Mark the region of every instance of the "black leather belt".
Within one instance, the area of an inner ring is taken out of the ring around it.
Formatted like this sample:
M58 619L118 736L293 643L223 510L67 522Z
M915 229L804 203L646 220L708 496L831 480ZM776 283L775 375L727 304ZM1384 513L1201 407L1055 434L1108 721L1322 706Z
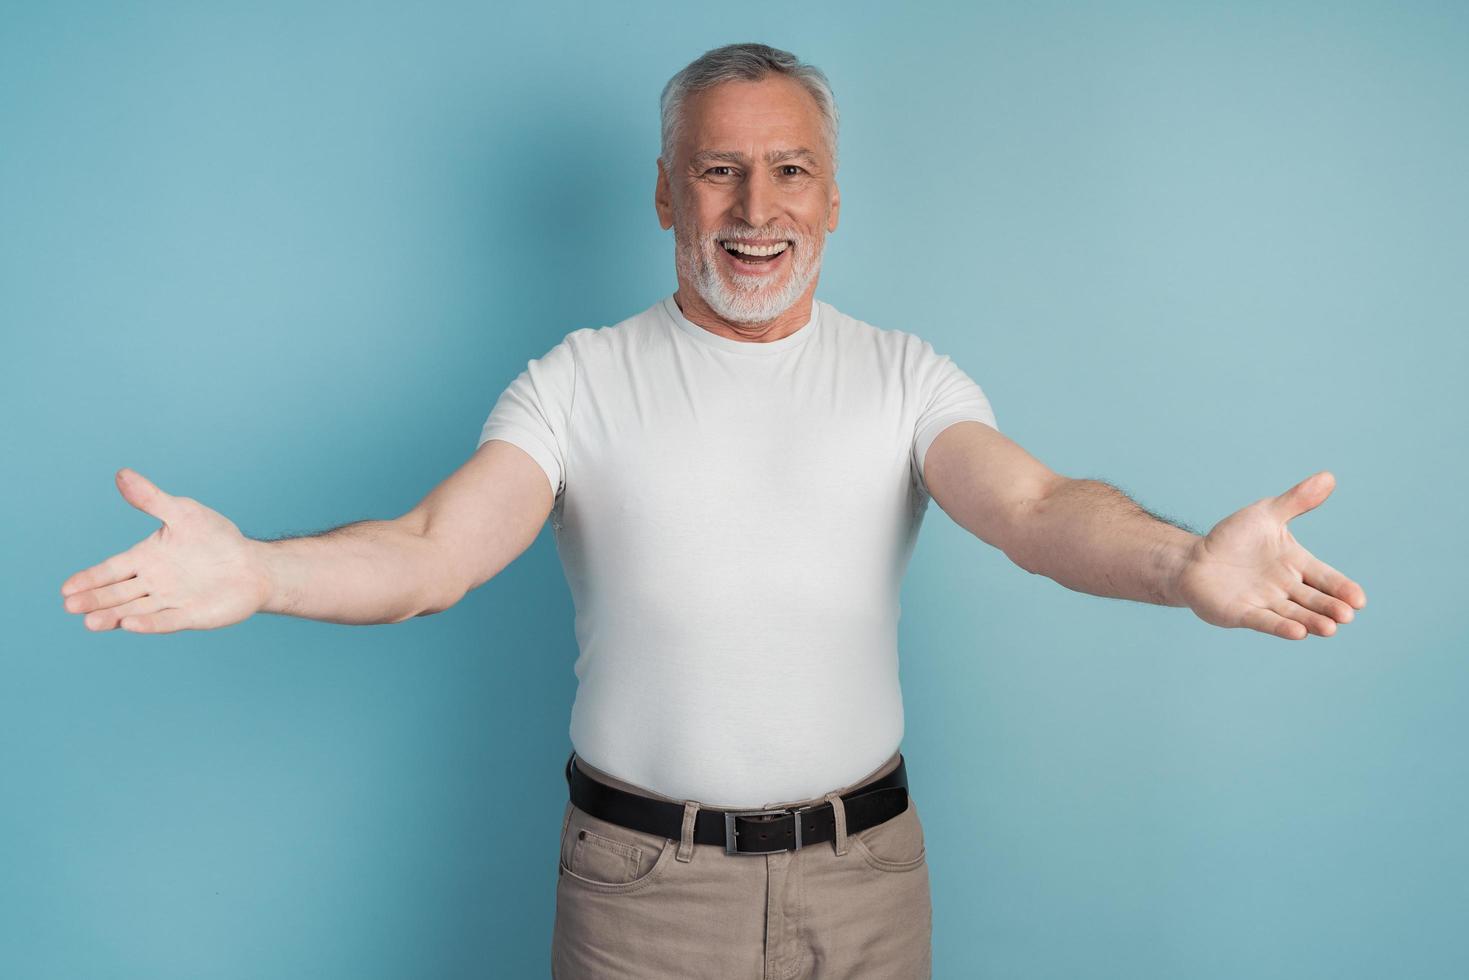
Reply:
M798 807L761 810L732 810L701 806L695 819L693 839L696 843L723 845L727 853L753 855L789 850L835 839L835 816L830 801ZM589 814L615 824L672 839L681 839L685 806L628 792L595 780L574 765L575 751L567 761L566 771L571 803ZM839 796L844 805L847 834L853 834L881 823L907 810L908 794L904 759L900 754L898 764L889 774Z

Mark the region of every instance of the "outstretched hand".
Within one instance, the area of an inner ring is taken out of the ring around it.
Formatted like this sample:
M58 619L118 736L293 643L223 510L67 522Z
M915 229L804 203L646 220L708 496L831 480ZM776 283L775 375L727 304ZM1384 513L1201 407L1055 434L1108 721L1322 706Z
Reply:
M142 633L168 633L183 629L212 629L242 621L261 609L270 592L269 576L252 544L228 518L191 498L167 494L135 470L123 468L116 475L117 487L128 504L162 521L162 526L130 548L70 576L60 587L66 611L84 614L84 625L93 632L117 629Z
M1227 516L1196 542L1174 585L1177 596L1204 621L1222 627L1244 627L1288 639L1303 639L1311 633L1328 637L1367 603L1363 587L1308 552L1291 535L1286 522L1320 505L1334 489L1335 479L1329 471L1319 471L1276 497L1266 497Z

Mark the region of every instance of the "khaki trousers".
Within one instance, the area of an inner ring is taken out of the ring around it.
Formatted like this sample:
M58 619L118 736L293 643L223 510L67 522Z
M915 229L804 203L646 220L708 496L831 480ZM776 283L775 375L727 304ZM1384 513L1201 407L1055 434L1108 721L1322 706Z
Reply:
M574 764L592 778L615 787L685 806L682 838L673 840L599 819L568 802L563 816L552 948L552 980L928 980L931 976L931 894L922 825L911 793L906 811L874 827L848 835L840 796L887 774L900 762L898 752L858 782L814 798L770 804L767 809L833 801L837 839L764 855L729 855L722 845L693 842L692 833L699 802L676 800L620 780L575 757Z

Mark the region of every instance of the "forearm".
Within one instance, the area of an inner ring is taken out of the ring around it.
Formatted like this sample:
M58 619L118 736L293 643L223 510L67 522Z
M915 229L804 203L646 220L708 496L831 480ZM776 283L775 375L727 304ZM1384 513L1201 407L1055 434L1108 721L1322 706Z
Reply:
M442 561L428 539L401 521L371 520L345 525L319 535L253 542L270 585L268 598L261 611L344 624L372 624L395 623L452 606Z
M1027 571L1045 576L1070 589L1096 595L1171 606L1185 605L1172 588L1199 535L1147 512L1114 486L1096 480L1064 479L1027 510L1021 534L1009 557Z

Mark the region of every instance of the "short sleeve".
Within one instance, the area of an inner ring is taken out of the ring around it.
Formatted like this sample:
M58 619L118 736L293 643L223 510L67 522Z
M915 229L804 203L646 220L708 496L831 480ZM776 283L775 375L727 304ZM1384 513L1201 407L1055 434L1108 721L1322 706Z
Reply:
M911 462L918 487L927 495L928 490L923 471L925 458L930 445L943 430L956 422L970 420L980 421L998 430L998 426L989 400L979 385L946 355L937 354L927 341L920 341L917 357L910 363L910 382L916 386L921 409L914 425Z
M547 476L555 497L564 491L569 422L576 384L576 362L569 335L541 357L529 361L526 367L499 396L482 428L477 447L493 439L503 440L519 447L535 459Z

